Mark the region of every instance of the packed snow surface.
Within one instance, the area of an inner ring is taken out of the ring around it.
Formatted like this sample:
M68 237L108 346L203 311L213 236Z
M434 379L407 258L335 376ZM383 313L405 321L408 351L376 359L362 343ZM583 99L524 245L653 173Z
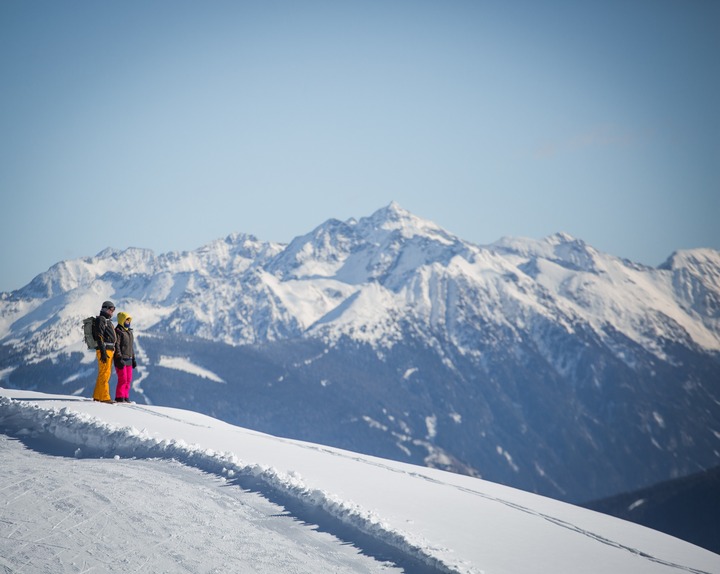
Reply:
M659 532L584 509L478 479L258 433L188 411L153 406L100 404L83 398L0 388L0 567L9 572L204 572L321 573L325 572L532 573L720 573L720 556Z

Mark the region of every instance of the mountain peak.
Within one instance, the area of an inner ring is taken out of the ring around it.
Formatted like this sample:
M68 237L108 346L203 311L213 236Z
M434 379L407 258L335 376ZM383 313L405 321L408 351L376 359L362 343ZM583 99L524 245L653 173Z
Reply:
M387 227L387 224L394 224L393 226L416 219L412 213L403 208L397 203L397 202L393 201L390 204L376 211L367 218L361 218L361 222L363 220L374 222L379 227Z
M383 213L387 214L391 217L397 218L408 217L412 217L412 214L407 210L403 208L400 204L393 200L388 205L383 208L379 209L376 213Z
M671 256L658 268L668 270L684 268L691 268L695 269L704 268L714 268L716 271L712 274L717 276L717 269L720 269L720 256L717 250L706 248L694 248L696 249L679 250L672 253Z
M371 216L359 219L358 226L365 236L377 231L395 233L406 239L418 236L426 236L448 245L457 242L457 238L433 222L417 216L402 207L393 200L389 205L376 211Z
M553 234L547 237L548 243L555 244L560 244L575 243L579 241L582 242L582 240L579 240L573 236L566 232L561 231Z

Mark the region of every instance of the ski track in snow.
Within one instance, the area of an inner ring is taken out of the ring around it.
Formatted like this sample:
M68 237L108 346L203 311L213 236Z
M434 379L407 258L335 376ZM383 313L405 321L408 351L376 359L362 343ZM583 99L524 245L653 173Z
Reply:
M144 407L134 403L128 403L122 404L118 403L119 407L133 409L142 411L151 415L171 420L192 426L204 428L212 428L207 425L203 425L168 415L149 408L144 408Z
M244 489L258 494L274 504L278 504L299 520L324 525L327 531L372 554L381 554L396 563L412 564L412 572L427 574L468 574L476 570L460 570L442 562L425 549L402 537L402 533L386 528L377 517L328 493L306 487L301 480L271 467L242 461L232 453L215 451L188 444L181 440L157 439L132 427L121 427L103 422L88 414L75 412L66 407L44 408L32 402L0 397L1 431L22 439L32 433L28 429L38 429L47 437L60 440L77 447L75 457L100 458L107 456L152 460L157 459L173 461L219 477ZM710 574L709 572L661 559L558 518L483 492L384 464L381 459L370 459L308 443L291 442L296 446L378 467L416 479L443 485L540 518L560 528L567 529L598 542L632 554L642 559L691 574ZM212 428L160 412L154 407L126 404L113 407L136 409L152 415L195 427ZM290 442L283 438L268 436L273 441ZM35 540L32 544L43 545L42 540ZM52 529L60 527L58 522Z
M659 564L694 574L710 574L703 570L696 569L657 558L649 554L605 537L553 516L539 512L525 506L469 488L440 481L428 476L417 473L410 473L379 462L368 460L364 458L350 456L350 458L360 463L381 467L385 470L406 475L413 478L444 485L472 495L480 497L485 499L543 519L557 526L570 530L604 544L630 553ZM344 457L349 456L341 452L334 451L310 444L300 444L301 447L324 452L329 455ZM283 440L276 437L277 440Z

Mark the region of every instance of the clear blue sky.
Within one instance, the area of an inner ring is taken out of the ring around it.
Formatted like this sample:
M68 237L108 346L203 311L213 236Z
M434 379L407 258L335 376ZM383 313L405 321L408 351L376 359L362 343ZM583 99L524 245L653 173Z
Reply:
M655 266L677 249L720 246L720 8L718 0L521 1L399 0L182 1L1 0L0 9L0 187L2 206L0 291L16 290L58 261L92 255L107 247L147 247L159 253L194 249L233 232L251 233L263 240L287 242L330 218L363 217L393 201L467 240L484 245L507 235L539 238L563 230L603 251Z

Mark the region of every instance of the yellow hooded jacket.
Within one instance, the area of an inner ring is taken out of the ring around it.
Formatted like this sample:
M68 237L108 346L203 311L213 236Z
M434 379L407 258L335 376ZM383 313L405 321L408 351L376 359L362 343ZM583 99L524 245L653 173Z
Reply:
M124 312L120 312L117 316L118 324L115 329L117 337L115 347L115 359L116 363L121 361L127 365L131 365L134 358L134 335L131 327L125 327L124 323L129 320L132 321L132 317L128 314Z

